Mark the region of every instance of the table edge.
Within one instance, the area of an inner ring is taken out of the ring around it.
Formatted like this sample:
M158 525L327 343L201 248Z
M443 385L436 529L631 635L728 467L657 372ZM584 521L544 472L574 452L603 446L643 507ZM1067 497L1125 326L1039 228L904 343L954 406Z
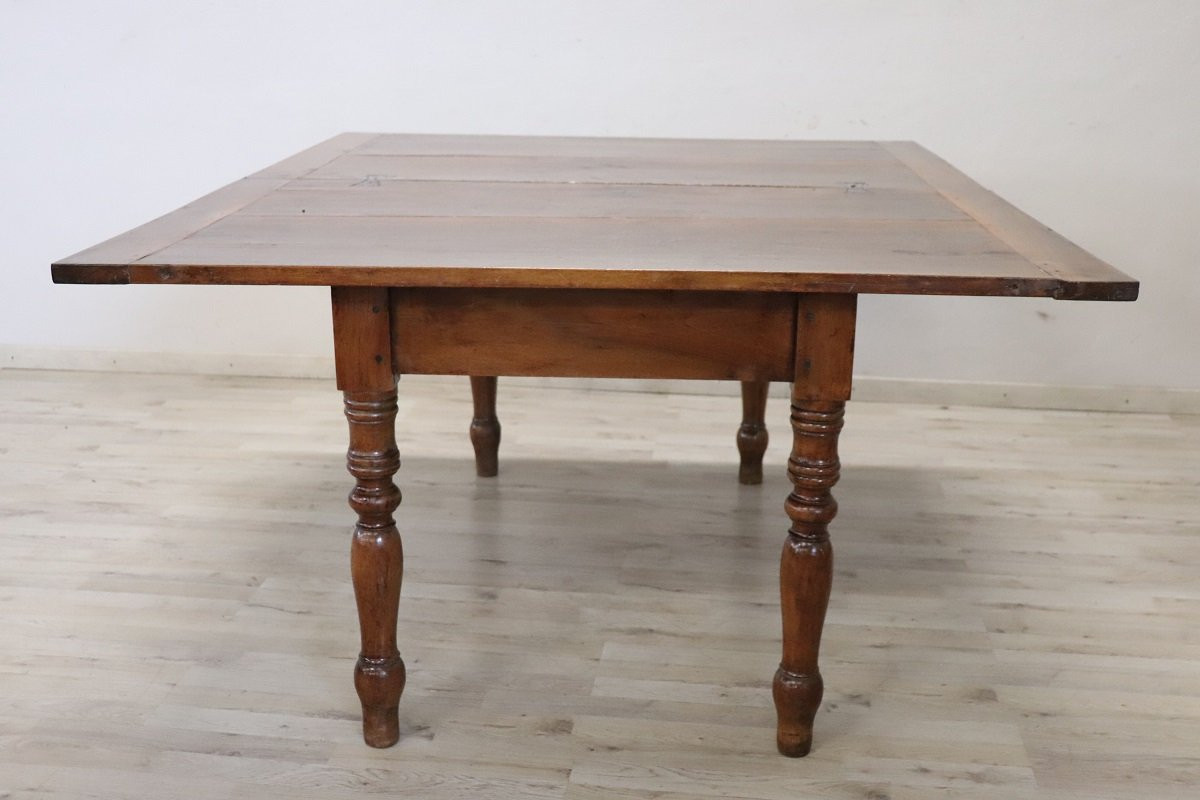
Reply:
M328 139L145 224L51 264L52 281L58 284L163 284L353 286L412 286L604 289L662 289L883 294L1044 297L1067 300L1131 301L1138 297L1139 283L1023 213L914 141L874 141L936 191L1039 270L1046 277L954 276L931 274L886 274L705 270L655 270L628 268L469 267L450 265L373 266L224 264L199 266L154 262L154 255L172 243L239 210L275 188L383 135L378 133L343 133ZM1065 262L1087 264L1086 273L1065 267Z
M981 277L929 275L867 275L827 273L691 271L681 270L502 268L428 266L384 267L225 265L196 266L144 263L134 265L62 263L52 264L52 279L59 284L156 284L324 286L439 287L453 288L642 289L868 294L1036 297L1064 300L1135 301L1140 284L1131 278L1123 281L1066 281L1049 275L1044 278Z

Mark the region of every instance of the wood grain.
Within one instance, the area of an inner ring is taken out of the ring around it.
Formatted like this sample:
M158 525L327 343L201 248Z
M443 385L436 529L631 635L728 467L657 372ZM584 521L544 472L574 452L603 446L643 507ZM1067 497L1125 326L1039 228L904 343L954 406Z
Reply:
M363 738L369 746L383 748L396 744L400 734L398 704L406 682L406 668L397 647L397 617L404 562L402 543L393 515L401 500L401 492L392 479L401 464L395 436L395 420L398 412L396 380L391 368L390 314L387 289L364 287L335 287L331 290L337 382L342 391L350 438L345 463L355 482L348 501L357 516L350 548L350 572L358 611L361 647L354 669L354 684L361 702Z
M751 291L1012 295L1083 299L1134 299L1137 283L994 197L961 173L911 143L418 136L347 134L279 164L196 204L99 246L54 263L56 282L252 284L743 290Z
M610 291L399 289L392 291L395 370L399 373L536 376L638 377L755 380L791 380L795 302L789 295L761 293Z
M791 758L807 755L813 743L813 724L824 694L824 683L818 662L823 630L833 579L833 552L828 528L839 510L831 491L840 478L838 442L844 423L845 406L851 391L856 322L856 297L852 295L800 295L796 321L796 364L789 415L793 436L787 470L792 489L783 505L790 522L780 560L780 590L783 634L782 657L772 685L777 714L777 749Z
M741 385L742 407L742 420L737 431L736 442L740 457L739 474L739 482L746 485L755 485L762 483L762 460L769 442L769 435L765 420L765 412L769 387L769 383L764 381L743 381Z
M852 186L915 190L926 188L921 178L896 160L878 159L870 162L834 160L793 148L791 158L753 159L737 155L736 147L722 156L687 159L665 150L652 156L597 157L588 155L488 156L463 157L457 154L419 156L349 154L309 173L312 180L385 182L397 180L538 183L565 183L630 186L635 187L662 185L733 187L831 187L845 191Z
M242 209L288 184L292 180L304 174L369 140L371 135L346 133L329 139L279 163L219 189L159 218L83 251L67 261L88 262L100 264L132 263L151 255ZM96 282L88 280L75 281L70 279L73 270L56 268L52 273L56 282ZM122 275L112 273L98 283L127 283Z
M573 218L858 220L864 221L915 220L967 220L971 219L931 188L850 190L845 186L767 187L758 186L644 185L562 182L388 180L369 186L357 186L353 178L338 181L303 178L292 181L245 207L245 216L324 217L382 216L389 217L562 217L566 211Z
M336 386L343 391L393 391L396 383L392 368L392 349L389 294L387 288L365 287L331 287L331 299L334 339Z
M1089 298L1109 292L1109 296L1097 299L1136 300L1138 287L1123 280L1126 276L973 181L934 154L912 142L887 142L882 145L956 206L1031 262L1052 276L1065 280L1059 299Z
M470 381L473 403L473 413L469 429L469 436L475 453L476 473L479 477L495 477L498 473L498 453L501 440L502 428L496 412L498 376L471 376Z
M848 401L851 397L857 309L857 297L853 295L827 295L802 294L797 296L795 368L792 397L793 404L808 401Z
M358 611L361 646L354 670L354 685L361 701L363 738L371 747L386 748L396 743L400 734L398 704L406 682L406 668L397 647L397 617L404 562L402 543L392 515L401 502L401 493L392 478L401 465L393 431L397 410L396 391L348 391L344 393L345 414L351 431L346 467L356 480L348 502L357 515L351 546L350 572Z

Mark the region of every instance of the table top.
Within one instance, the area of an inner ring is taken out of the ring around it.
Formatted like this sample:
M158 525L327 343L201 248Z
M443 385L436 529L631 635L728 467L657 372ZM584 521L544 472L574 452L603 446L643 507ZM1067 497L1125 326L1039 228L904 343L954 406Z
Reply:
M1055 233L913 142L700 140L424 135L349 133L332 138L129 232L52 264L53 279L60 283L154 283L660 289L1037 296L1062 299L1133 300L1138 283Z

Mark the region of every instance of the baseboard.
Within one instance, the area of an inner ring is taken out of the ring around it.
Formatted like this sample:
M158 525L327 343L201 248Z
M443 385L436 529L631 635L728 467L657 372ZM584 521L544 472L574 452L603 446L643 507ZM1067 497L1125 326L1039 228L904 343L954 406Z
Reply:
M1085 386L908 379L854 375L853 400L863 402L884 402L1058 410L1185 414L1200 414L1200 391L1141 387ZM628 391L736 396L741 392L738 383L731 381L636 380L524 378L507 378L506 382L519 382L529 385L557 386L607 391ZM784 399L790 394L787 384L778 383L771 386L770 397Z
M854 399L871 402L891 402L1035 409L1173 414L1200 414L1200 390L1171 389L1158 387L1084 386L908 379L862 376L856 376L854 382Z
M911 379L855 375L854 401L889 402L1062 410L1186 414L1200 414L1200 391L1149 387L1081 386ZM332 358L313 356L180 353L64 349L0 345L0 369L31 369L200 374L267 377L333 379L334 372ZM632 380L567 378L505 378L505 382L519 385L612 391L736 396L740 392L736 381ZM786 384L775 384L771 391L772 397L787 398ZM420 380L463 380L455 377L441 378L424 376Z
M285 355L263 355L91 350L0 345L0 369L31 369L242 376L263 377L333 379L334 373L332 357Z

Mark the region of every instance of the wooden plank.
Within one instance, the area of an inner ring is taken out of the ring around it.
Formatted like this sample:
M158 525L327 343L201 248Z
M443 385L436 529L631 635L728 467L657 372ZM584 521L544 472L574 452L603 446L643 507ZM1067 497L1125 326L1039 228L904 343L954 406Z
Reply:
M396 373L535 376L769 380L791 380L794 301L784 294L700 292L495 290L399 289L392 291L393 349Z
M127 270L101 268L108 265L122 265L132 263L184 238L284 186L288 181L313 169L374 138L375 134L355 134L343 133L240 180L219 189L159 218L56 262L52 267L52 279L58 283L130 283Z
M1194 800L1200 780L1199 624L1196 455L1200 450L1200 418L1185 415L1059 412L871 402L852 409L836 530L837 572L822 654L828 683L815 752L801 764L774 756L768 675L778 657L775 574L783 523L786 403L767 407L774 434L761 489L735 486L737 398L549 389L510 382L503 395L510 459L500 488L475 479L465 431L472 407L465 379L413 379L403 389L402 527L407 552L402 649L410 661L401 746L381 753L362 747L350 671L354 603L346 573L348 476L335 464L345 445L330 386L322 381L157 374L0 370L0 582L5 600L0 637L0 786L16 799L344 800L353 797L587 798L595 800L834 797Z
M809 186L844 188L861 185L883 188L918 190L924 188L922 180L897 161L831 161L800 158L773 160L650 158L611 158L591 156L403 156L363 155L354 153L313 171L312 179L349 180L367 183L394 180L545 182L646 185L663 184L683 185L804 187Z
M987 230L1048 274L1063 283L1057 299L1136 300L1139 287L1137 281L1081 248L980 185L946 162L914 142L885 142L883 146Z
M474 268L445 267L297 266L215 261L211 264L181 265L140 264L127 267L128 283L193 285L248 285L441 287L452 288L496 287L559 289L678 290L886 294L1059 297L1061 282L1043 277L1015 278L996 275L949 277L928 272L911 274L877 274L822 272L751 272L619 269L565 269L478 267ZM82 272L102 276L116 267L85 267ZM111 282L99 279L79 281L94 283Z
M339 134L261 170L249 177L294 179L307 174L335 160L358 150L378 138L379 134L355 132L348 132Z
M527 217L846 220L876 221L897 220L969 220L968 216L928 186L918 190L832 187L771 187L585 184L565 183L462 181L385 181L376 183L303 179L293 181L247 206L239 215L285 216L386 217Z
M210 270L215 282L242 282L230 267L278 267L256 282L353 284L350 274L365 268L377 268L367 279L388 285L662 288L809 290L827 284L821 276L839 276L836 291L962 291L975 278L991 282L980 293L1050 295L1058 284L970 221L880 222L835 221L473 217L467 218L303 217L227 218L131 267L130 276L150 282L204 282L203 270Z
M52 265L52 277L55 283L130 283L128 272L122 265L133 263L174 243L282 186L287 181L270 178L246 178L221 188L159 218L61 260ZM118 269L105 269L102 265L117 265Z
M611 159L685 159L767 161L846 162L888 162L894 159L877 142L868 140L792 140L606 137L432 134L381 133L355 151L363 155L406 156L460 156L595 157Z

